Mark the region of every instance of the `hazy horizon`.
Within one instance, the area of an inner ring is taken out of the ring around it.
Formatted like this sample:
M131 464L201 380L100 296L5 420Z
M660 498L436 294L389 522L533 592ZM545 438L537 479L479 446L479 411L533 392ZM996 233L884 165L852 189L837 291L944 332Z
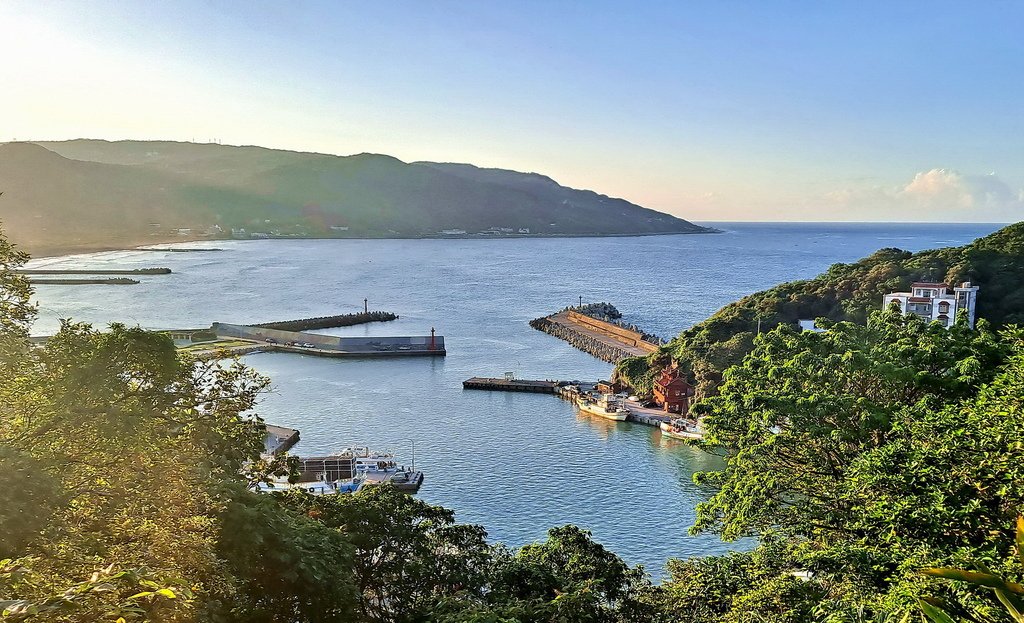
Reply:
M74 139L207 141L344 155L368 152L414 161L454 162L540 173L570 187L589 189L698 222L1011 222L1024 219L1024 152L1017 143L1024 126L1019 110L1024 47L1015 29L1024 7L1008 3L972 7L953 3L861 4L854 6L706 6L534 3L501 6L398 2L381 5L255 2L242 5L188 1L171 5L73 1L46 3L0 1L0 50L16 62L2 65L4 140L44 141Z

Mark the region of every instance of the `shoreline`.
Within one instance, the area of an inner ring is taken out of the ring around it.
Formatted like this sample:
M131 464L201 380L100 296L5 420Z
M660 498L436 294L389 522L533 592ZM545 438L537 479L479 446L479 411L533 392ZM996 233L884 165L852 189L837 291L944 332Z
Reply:
M30 251L27 246L15 243L19 249L29 253L32 260L43 259L108 252L158 252L175 250L153 248L152 245L174 245L201 242L217 243L222 242L247 242L261 240L447 240L557 239L562 238L608 238L721 234L727 231L712 227L705 227L703 231L590 234L522 234L512 233L500 235L463 234L455 235L405 236L284 236L268 238L177 238L136 245L97 245L41 247L39 252Z

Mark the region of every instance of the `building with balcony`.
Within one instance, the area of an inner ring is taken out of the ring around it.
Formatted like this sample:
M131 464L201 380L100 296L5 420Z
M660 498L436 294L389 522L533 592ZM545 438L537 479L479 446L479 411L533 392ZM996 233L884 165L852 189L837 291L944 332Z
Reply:
M960 313L965 314L969 327L974 328L976 313L976 303L979 287L966 282L952 288L946 283L916 282L912 284L910 292L894 292L883 296L883 308L887 308L894 303L898 304L901 311L906 314L914 314L929 322L937 321L947 328L953 324Z

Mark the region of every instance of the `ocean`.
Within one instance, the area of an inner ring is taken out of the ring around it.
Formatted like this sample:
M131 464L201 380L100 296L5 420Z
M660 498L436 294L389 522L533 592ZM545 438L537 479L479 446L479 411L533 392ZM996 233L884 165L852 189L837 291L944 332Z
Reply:
M273 390L264 396L257 412L268 422L301 430L297 454L319 454L354 445L388 449L427 474L420 497L455 510L459 521L484 525L491 539L515 546L543 539L547 528L571 522L592 531L596 541L660 577L666 560L727 551L744 545L721 542L716 535L688 536L696 505L711 494L691 481L693 472L720 467L720 460L663 437L655 428L580 416L570 404L551 396L462 390L462 381L472 376L500 376L509 371L521 378L584 380L607 378L612 367L526 325L529 320L579 302L607 301L617 306L627 321L668 339L731 301L785 281L812 277L838 262L851 262L886 246L915 250L960 245L999 229L996 224L852 224L704 223L724 230L722 234L595 238L543 238L431 240L275 240L190 242L183 246L218 247L223 251L187 253L119 251L34 260L32 267L99 268L170 267L172 275L141 276L136 286L38 286L36 296L41 312L33 333L52 334L62 317L104 325L115 321L154 329L202 327L214 322L254 323L361 311L366 297L370 308L398 313L400 320L325 331L336 335L428 335L432 327L445 337L448 357L381 360L325 359L296 354L268 353L246 356L243 361L273 380Z

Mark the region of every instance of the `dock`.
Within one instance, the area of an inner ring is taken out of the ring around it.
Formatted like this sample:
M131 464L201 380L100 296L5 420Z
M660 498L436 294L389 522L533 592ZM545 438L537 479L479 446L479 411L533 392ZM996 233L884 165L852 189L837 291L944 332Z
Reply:
M596 391L598 382L590 382L546 380L532 380L509 378L473 377L462 382L464 389L495 391L540 393L551 394L574 403L580 394ZM674 417L658 408L644 407L637 403L630 402L626 405L630 412L626 421L658 428L663 423L670 422Z
M265 451L266 454L277 455L287 451L299 441L299 431L295 429L266 424Z
M503 391L536 393L555 394L559 385L557 381L539 380L522 380L506 378L473 377L463 382L463 389L474 389L494 391Z

